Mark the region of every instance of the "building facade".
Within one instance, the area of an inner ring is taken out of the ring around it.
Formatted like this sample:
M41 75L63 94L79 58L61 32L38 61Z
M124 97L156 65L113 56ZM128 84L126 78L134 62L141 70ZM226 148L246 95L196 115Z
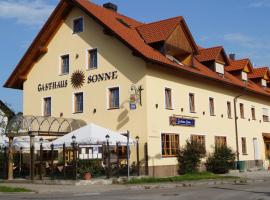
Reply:
M246 161L247 168L262 167L268 167L270 129L269 116L270 103L269 74L268 68L254 68L248 59L236 60L232 55L228 56L222 47L204 48L197 46L183 18L178 17L152 23L145 24L119 14L115 5L106 3L103 7L84 0L62 0L57 7L7 81L5 87L23 89L23 115L49 116L82 119L87 122L91 122L116 131L125 133L128 129L133 137L139 136L140 152L140 158L143 172L156 176L173 175L177 173L177 167L176 150L188 140L197 140L205 146L207 152L211 152L216 145L227 145L239 152L239 160ZM132 159L135 160L135 154L132 152Z

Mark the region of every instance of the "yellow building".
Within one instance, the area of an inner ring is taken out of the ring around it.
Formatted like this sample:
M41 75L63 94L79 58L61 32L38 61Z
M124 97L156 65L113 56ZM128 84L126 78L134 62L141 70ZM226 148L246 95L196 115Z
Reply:
M215 145L226 144L239 152L239 160L246 161L246 167L251 168L260 166L268 167L267 154L269 150L270 123L269 122L270 96L268 68L254 69L249 59L235 60L232 55L227 56L222 47L204 48L197 46L183 18L177 17L147 24L136 21L117 12L117 6L110 4L99 6L84 0L62 0L58 5L17 66L7 81L5 87L23 90L23 115L49 116L82 119L119 132L125 132L129 130L133 138L139 135L141 163L150 175L174 175L177 171L176 149L188 139L198 140L205 145L207 152L211 152ZM136 156L132 152L134 161Z

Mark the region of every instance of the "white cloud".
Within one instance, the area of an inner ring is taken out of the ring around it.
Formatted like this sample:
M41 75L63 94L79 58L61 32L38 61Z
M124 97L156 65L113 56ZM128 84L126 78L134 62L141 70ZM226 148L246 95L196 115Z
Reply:
M34 26L43 24L44 22L52 11L54 7L53 5L48 4L48 2L44 0L0 0L0 18L15 19L17 23L26 25L31 26L35 25Z
M249 7L256 8L266 7L270 7L270 0L253 0L249 5Z
M230 49L235 51L232 52L238 51L237 52L237 56L238 54L239 58L244 57L248 57L257 64L262 65L269 65L270 63L270 53L269 55L270 49L270 39L267 37L259 37L261 38L254 37L240 33L229 33L224 35L222 39L230 46L235 49Z
M269 43L270 45L270 41L267 39L260 38L256 38L240 33L227 33L229 34L225 34L223 39L228 42L234 43L243 47L261 49L268 49L270 48Z

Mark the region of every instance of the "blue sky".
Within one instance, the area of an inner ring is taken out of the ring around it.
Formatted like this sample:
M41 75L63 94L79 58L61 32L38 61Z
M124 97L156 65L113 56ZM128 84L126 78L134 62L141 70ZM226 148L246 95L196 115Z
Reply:
M190 0L186 1L174 0L112 0L111 2L118 4L119 12L143 22L150 22L180 15L184 17L198 45L206 47L219 45L223 45L227 53L235 53L238 58L250 57L253 63L257 66L266 66L270 65L270 0L202 0ZM0 0L0 74L0 84L2 86L21 58L53 9L59 0ZM0 87L0 99L7 103L16 111L22 111L22 91L11 89L7 89ZM100 0L91 0L98 4L102 4L108 1Z

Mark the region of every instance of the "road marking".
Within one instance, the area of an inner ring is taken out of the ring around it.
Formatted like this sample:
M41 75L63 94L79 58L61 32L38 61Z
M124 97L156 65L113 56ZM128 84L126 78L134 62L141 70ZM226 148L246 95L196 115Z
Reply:
M72 196L78 196L76 197L83 196L93 196L100 195L100 193L81 193L79 194L75 194Z

